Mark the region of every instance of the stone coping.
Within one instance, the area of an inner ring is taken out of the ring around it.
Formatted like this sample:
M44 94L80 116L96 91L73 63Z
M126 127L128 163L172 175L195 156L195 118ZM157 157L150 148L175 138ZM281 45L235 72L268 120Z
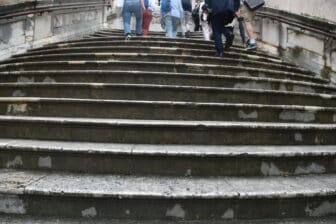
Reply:
M199 177L188 178L184 177L134 176L104 175L74 174L68 173L28 171L0 170L0 178L2 181L0 187L0 193L6 194L29 195L37 195L67 197L102 198L135 199L202 199L206 200L217 199L281 199L295 198L336 196L336 175L311 175L295 177L252 177L248 178L236 177L211 177L205 178Z
M163 61L166 58L172 58L176 61L186 59L191 59L195 60L195 62L199 63L199 61L208 60L215 61L213 62L218 62L218 66L222 62L227 62L227 63L231 62L236 63L251 63L260 66L268 66L273 65L274 70L279 69L285 69L312 75L312 73L304 69L285 65L286 64L282 64L271 62L261 62L257 60L247 59L227 58L223 58L204 56L181 55L173 54L168 54L146 53L67 53L66 57L87 57L89 56L97 58L95 60L99 59L99 57L106 57L110 56L119 57L121 62L123 58L130 57L141 57L141 59L145 57L154 57L157 59L162 58ZM47 61L51 58L57 59L64 60L64 54L42 54L40 55L35 55L18 57L7 60L2 62L2 64L6 63L13 63L25 61L31 59L43 59L40 61ZM116 60L115 58L111 60Z
M177 66L185 68L208 69L208 70L215 69L221 69L242 71L253 72L262 72L267 74L271 73L272 74L276 74L287 75L305 78L322 82L329 83L329 81L325 79L303 74L293 72L279 71L275 71L270 69L266 69L249 67L241 67L225 65L207 65L194 63L162 62L156 62L134 61L86 61L88 60L78 61L74 60L72 61L61 61L53 62L55 61L32 62L23 62L8 64L0 64L0 72L6 72L6 68L9 71L13 71L12 69L16 67L20 70L20 66L32 66L55 65L60 65L58 66L67 65L109 65L107 64L122 65L128 67L132 65L136 65L159 66L166 66L172 68Z
M0 122L8 122L13 123L17 122L28 123L62 124L77 125L111 126L124 127L142 127L155 128L164 127L168 129L171 128L186 128L190 129L205 128L222 129L233 128L258 129L281 130L305 130L316 131L320 130L331 131L336 130L336 124L322 124L300 123L284 123L262 122L243 122L221 121L191 121L169 120L155 120L113 119L91 118L79 118L57 117L49 117L27 116L8 116L0 115Z
M246 157L253 158L280 158L307 157L336 156L336 146L256 146L252 145L232 146L193 145L164 145L132 144L101 143L83 142L52 141L46 140L7 139L0 139L0 151L9 152L27 152L58 153L62 154L67 153L90 154L119 155L142 156L189 157L196 157L203 158L207 157L214 158L229 158L233 157L246 158Z

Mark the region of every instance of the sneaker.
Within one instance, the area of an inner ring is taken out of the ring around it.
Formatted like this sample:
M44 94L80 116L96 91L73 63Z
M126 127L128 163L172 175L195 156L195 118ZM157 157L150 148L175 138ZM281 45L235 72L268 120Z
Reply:
M125 37L125 39L126 41L131 39L131 35L130 34L126 34Z
M222 52L217 52L215 56L216 57L224 57L224 53Z
M233 44L234 36L234 34L230 34L230 35L226 40L225 44L225 48L226 50L230 48Z
M249 51L250 50L255 50L257 47L256 43L251 44L253 43L249 43L246 48L245 50Z
M187 38L190 38L191 36L190 31L187 31L185 34L186 39Z

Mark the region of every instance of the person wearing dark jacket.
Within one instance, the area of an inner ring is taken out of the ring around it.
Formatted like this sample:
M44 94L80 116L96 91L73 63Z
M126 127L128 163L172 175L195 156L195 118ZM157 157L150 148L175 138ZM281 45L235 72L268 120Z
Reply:
M211 12L212 16L212 20L213 36L215 44L216 51L216 56L219 57L223 57L224 51L223 43L222 39L222 35L227 33L226 30L225 26L232 22L234 18L239 11L240 5L240 0L205 0L205 2L208 6L210 12ZM231 38L229 37L225 36L227 37L225 38Z

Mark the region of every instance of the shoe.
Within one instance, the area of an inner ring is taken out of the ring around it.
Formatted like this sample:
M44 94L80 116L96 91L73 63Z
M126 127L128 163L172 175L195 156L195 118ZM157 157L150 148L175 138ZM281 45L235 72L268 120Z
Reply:
M217 52L215 56L216 57L224 57L224 53L222 52Z
M253 43L249 43L246 48L245 50L249 51L250 50L255 50L257 47L256 43L251 44Z
M226 50L230 48L233 44L234 36L234 34L231 34L226 40L225 44L225 48Z
M126 34L125 37L125 39L126 41L131 39L131 35L130 34Z
M187 31L185 34L186 39L187 38L190 38L191 36L190 31Z

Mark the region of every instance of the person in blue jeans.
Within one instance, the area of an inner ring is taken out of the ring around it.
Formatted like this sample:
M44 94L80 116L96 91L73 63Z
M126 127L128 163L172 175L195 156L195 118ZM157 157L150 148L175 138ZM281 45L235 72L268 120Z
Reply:
M215 42L216 54L217 57L223 57L224 53L224 49L223 45L222 36L224 34L229 42L230 42L234 39L231 40L232 36L230 30L225 26L232 22L235 17L239 14L240 2L240 0L205 0L205 2L210 10L212 14L212 19L213 37Z
M161 9L162 17L164 21L166 34L166 37L173 38L177 37L177 31L178 27L180 24L181 18L183 18L184 12L181 0L162 0L161 3Z
M134 14L136 19L136 29L135 31L137 36L141 36L142 34L142 28L143 10L145 9L144 2L143 0L124 0L123 15L123 19L124 31L125 39L129 39L131 36L131 20L132 14Z

